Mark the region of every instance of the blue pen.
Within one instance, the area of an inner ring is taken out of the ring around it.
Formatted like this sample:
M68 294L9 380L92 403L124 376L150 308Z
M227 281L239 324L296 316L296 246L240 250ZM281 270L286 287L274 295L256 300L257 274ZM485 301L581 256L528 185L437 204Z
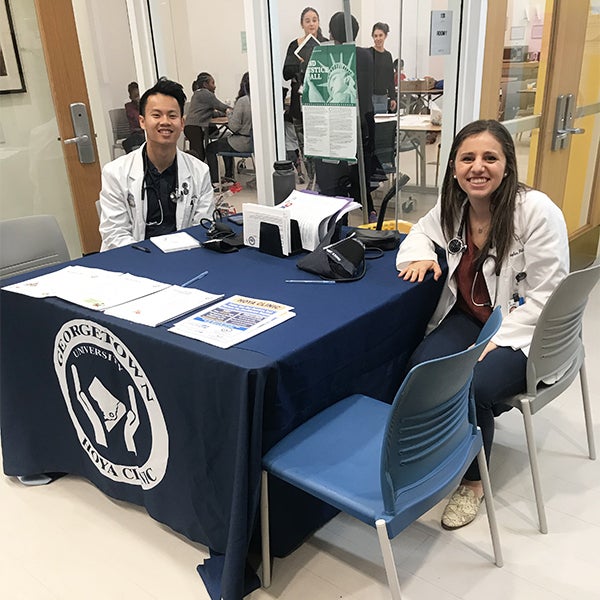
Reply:
M181 287L186 287L195 282L201 279L207 275L209 271L205 271L194 277L188 281L182 284L181 283Z
M332 280L295 280L289 279L291 280L285 280L286 283L304 283L313 284L311 283L318 284L335 284L336 282Z

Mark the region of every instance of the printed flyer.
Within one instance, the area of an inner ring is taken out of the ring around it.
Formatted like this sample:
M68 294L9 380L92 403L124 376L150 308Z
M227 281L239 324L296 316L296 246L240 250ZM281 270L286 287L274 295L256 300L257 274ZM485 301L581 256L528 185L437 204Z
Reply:
M303 88L303 113L305 144L304 151L307 156L327 159L356 160L357 140L357 89L356 66L356 48L354 44L322 45L314 48L307 67Z

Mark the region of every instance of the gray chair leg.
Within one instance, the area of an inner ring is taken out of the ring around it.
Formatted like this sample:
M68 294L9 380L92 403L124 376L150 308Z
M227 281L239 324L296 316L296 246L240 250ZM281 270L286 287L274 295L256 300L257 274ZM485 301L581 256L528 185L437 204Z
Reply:
M375 523L380 545L389 586L390 590L390 596L392 600L401 600L401 593L399 581L390 541L388 537L386 524L383 519L379 519Z
M223 177L221 171L221 161L224 159L217 153L216 157L217 161L218 173L218 184L219 194L222 194L223 191L222 186L222 179Z
M587 438L589 453L589 457L592 461L596 459L596 454L591 409L591 405L589 397L589 392L585 364L585 360L582 364L580 371L580 380L586 428Z
M521 407L523 418L527 444L536 503L539 521L539 529L541 533L546 534L548 530L540 478L535 441L533 430L533 424L530 404L527 399L521 399Z
M263 469L261 477L261 527L262 549L262 583L263 587L268 588L271 584L271 566L269 530L269 512L268 489L268 474Z
M484 491L484 496L487 516L491 537L496 567L503 567L503 558L498 527L489 474L485 458L485 454L482 447L477 457L479 469Z

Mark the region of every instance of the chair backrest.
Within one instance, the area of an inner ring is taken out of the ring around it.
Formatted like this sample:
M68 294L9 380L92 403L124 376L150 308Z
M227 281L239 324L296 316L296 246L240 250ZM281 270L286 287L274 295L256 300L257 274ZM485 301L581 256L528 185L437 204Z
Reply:
M397 126L395 121L387 121L375 124L374 143L374 153L382 165L387 164L394 164L395 160L396 132L396 128Z
M55 217L50 215L38 215L0 221L0 278L16 275L43 267L61 263L71 259L62 233Z
M110 109L109 112L113 136L113 143L126 138L130 135L130 129L125 108L118 108L116 109Z
M416 365L408 374L395 397L382 444L380 475L385 511L393 513L396 499L399 493L432 474L461 446L470 447L476 428L474 410L470 393L470 386L474 367L485 346L500 326L502 319L500 309L496 308L484 326L476 343L464 351Z
M560 377L575 361L584 359L581 335L583 314L591 291L600 279L600 261L585 269L570 273L556 288L547 301L538 319L530 347L527 368L527 393L535 396L535 391L540 381L552 381Z

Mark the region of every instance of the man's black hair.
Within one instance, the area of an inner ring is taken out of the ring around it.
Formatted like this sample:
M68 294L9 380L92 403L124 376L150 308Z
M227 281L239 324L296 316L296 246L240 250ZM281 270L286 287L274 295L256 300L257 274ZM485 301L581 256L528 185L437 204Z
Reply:
M183 116L186 97L182 84L161 77L154 86L145 91L140 100L139 111L140 109L140 115L145 116L145 109L148 98L153 95L160 94L166 95L175 98L179 105L181 117Z
M344 43L346 42L346 35L344 13L342 12L336 12L331 18L329 24L329 31L332 39L337 42ZM359 29L359 24L355 17L351 15L352 27L353 40L355 40Z

